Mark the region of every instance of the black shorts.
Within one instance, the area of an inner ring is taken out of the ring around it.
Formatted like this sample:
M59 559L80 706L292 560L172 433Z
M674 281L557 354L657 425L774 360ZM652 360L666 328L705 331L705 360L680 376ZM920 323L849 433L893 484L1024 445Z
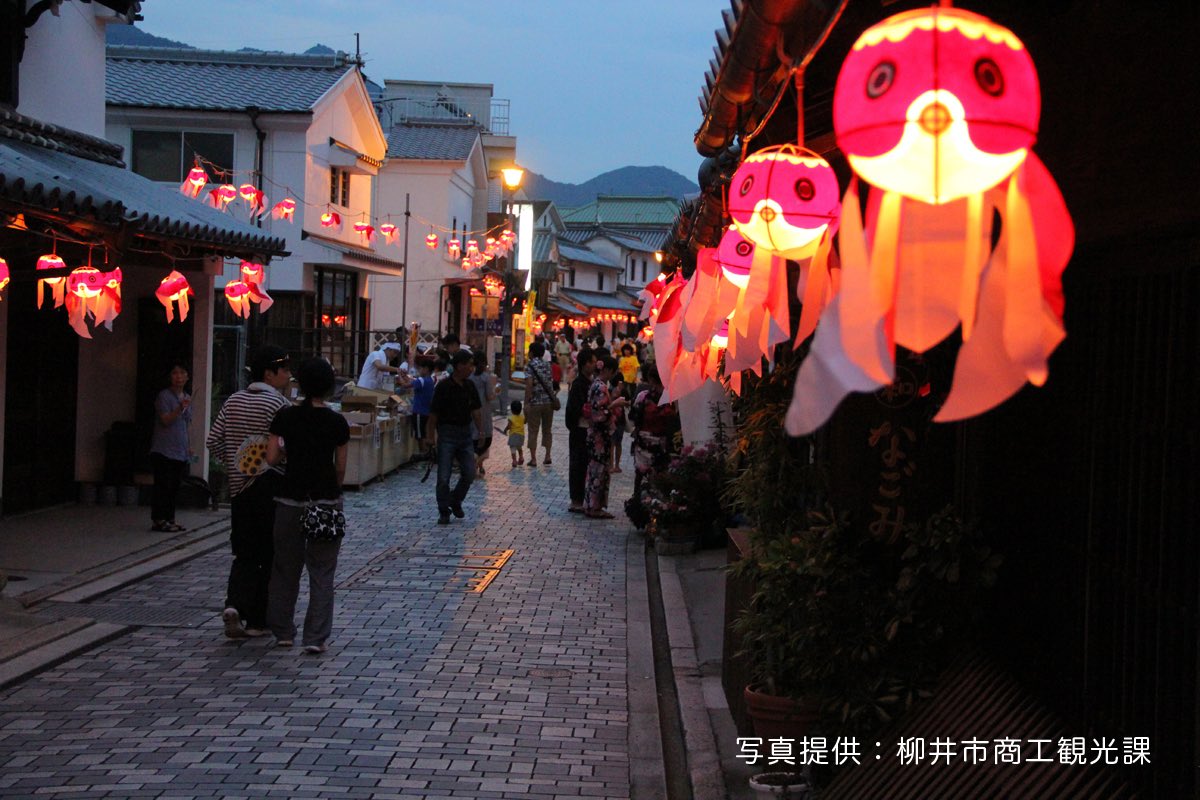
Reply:
M413 414L410 418L410 426L413 437L419 441L425 439L426 425L428 415L420 414Z

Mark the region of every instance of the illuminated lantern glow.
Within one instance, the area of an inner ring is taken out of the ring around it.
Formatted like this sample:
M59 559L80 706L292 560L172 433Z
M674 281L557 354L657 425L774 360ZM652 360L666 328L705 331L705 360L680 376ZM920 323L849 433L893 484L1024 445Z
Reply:
M425 246L432 250L437 250L439 243L439 236L435 233L430 233L425 238Z
M230 203L239 196L238 188L230 184L223 184L209 191L209 204L214 208L221 210L225 210Z
M658 304L658 313L652 322L655 360L664 385L664 392L660 404L675 399L675 369L680 350L679 333L682 315L681 293L688 283L680 272L676 272L664 288Z
M208 177L204 169L198 166L191 169L185 179L180 186L180 192L185 195L194 199L198 197L208 182Z
M478 241L471 239L466 242L466 253L469 255L474 255L479 253Z
M156 297L166 310L167 321L171 322L174 317L174 304L178 303L178 317L180 322L186 321L189 311L189 304L188 295L194 294L185 276L177 271L173 271L161 281L155 292Z
M370 245L373 241L375 232L375 228L367 222L363 221L358 221L353 224L353 230L361 236L364 243Z
M451 238L448 243L447 249L448 255L451 259L457 260L462 255L461 244L458 238Z
M872 392L893 382L895 346L923 353L961 327L962 340L951 390L934 421L951 421L980 414L1006 400L1027 382L1039 386L1048 378L1048 357L1064 337L1061 277L1074 245L1074 226L1053 178L1032 151L1040 113L1040 91L1033 63L1022 43L1007 29L982 16L952 8L936 7L896 15L863 32L844 62L835 87L833 117L838 144L855 173L843 204L840 239L841 281L839 293L823 314L812 348L800 371L785 425L791 434L809 433L824 423L849 391ZM865 221L859 207L859 179L870 183ZM993 247L992 220L998 214L1001 234Z
M394 223L386 222L378 225L378 231L383 237L386 244L394 244L397 238L398 232L397 226Z
M728 207L734 225L744 237L764 252L794 260L812 257L822 237L835 231L840 211L840 191L833 168L818 154L794 145L780 145L760 150L748 156L731 178Z
M639 319L649 319L656 311L658 303L667 284L667 276L661 273L652 280L648 282L638 294L638 299L642 302L639 314Z
M65 277L60 276L40 279L37 285L37 307L41 308L43 300L44 288L48 286L51 290L55 308L63 306L65 301L66 281ZM62 258L53 253L40 256L36 265L37 270L65 269L66 265Z
M265 268L262 264L246 261L242 261L240 265L240 279L247 287L249 300L257 305L260 313L265 313L273 304L273 300L266 291L263 285L265 281Z
M113 321L120 312L121 306L120 286L122 278L120 268L105 273L96 268L88 266L74 269L67 278L65 303L69 324L81 338L92 338L87 322L89 315L95 324L103 324L111 331Z
M472 269L471 259L468 257L464 257L461 262L461 267L464 271L468 271Z
M274 205L271 215L273 219L280 220L285 220L289 222L294 222L294 216L296 208L296 201L291 198L285 198Z
M341 217L337 212L327 211L321 215L320 220L321 227L327 229L334 231L340 231L342 223Z
M251 184L247 183L240 186L238 190L239 195L250 207L250 216L255 216L260 215L265 212L267 200L263 192Z
M6 288L10 281L10 269L5 259L0 258L0 294ZM4 298L0 295L0 301Z
M250 289L241 279L228 282L224 289L224 294L230 306L236 315L243 318L249 318L251 301L250 296Z

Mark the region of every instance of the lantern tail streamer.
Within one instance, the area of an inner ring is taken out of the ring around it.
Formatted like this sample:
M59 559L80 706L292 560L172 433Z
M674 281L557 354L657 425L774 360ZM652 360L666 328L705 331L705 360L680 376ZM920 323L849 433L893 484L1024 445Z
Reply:
M155 296L164 307L168 323L172 321L174 316L174 303L178 302L179 322L185 321L189 312L189 305L188 296L192 291L185 277L177 271L172 271L160 284L155 292Z
M832 285L830 273L830 265L832 246L832 234L827 230L822 236L816 252L808 262L802 265L800 278L797 284L797 295L802 304L801 315L794 345L797 348L814 332L821 313L829 299Z
M895 243L898 232L900 196L892 193L884 197L869 256L862 226L857 180L852 180L842 205L843 214L840 234L842 265L840 320L841 352L880 386L891 382L894 369L893 350L889 320L895 277Z
M680 333L682 346L689 351L695 351L702 344L711 338L720 321L716 316L714 301L719 281L720 268L714 257L716 248L702 248L697 254L697 267L687 287L683 298L684 310Z

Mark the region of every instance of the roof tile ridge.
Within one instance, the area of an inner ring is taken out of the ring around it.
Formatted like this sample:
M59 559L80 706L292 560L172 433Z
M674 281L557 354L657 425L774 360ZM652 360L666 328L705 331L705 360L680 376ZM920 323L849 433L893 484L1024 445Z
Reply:
M348 55L340 51L332 55L320 54L287 53L278 51L236 51L189 48L156 47L140 45L106 45L106 60L212 64L232 66L260 66L293 67L325 70L352 68Z

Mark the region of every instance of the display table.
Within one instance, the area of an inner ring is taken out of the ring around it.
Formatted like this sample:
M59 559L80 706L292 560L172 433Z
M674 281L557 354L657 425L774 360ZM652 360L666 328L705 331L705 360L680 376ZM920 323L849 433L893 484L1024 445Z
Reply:
M381 439L377 422L350 425L346 472L344 481L346 485L360 487L379 475Z
M379 449L379 466L378 470L380 475L386 475L396 469L400 463L396 439L397 429L403 420L392 417L377 419L376 424L379 428L381 445Z

